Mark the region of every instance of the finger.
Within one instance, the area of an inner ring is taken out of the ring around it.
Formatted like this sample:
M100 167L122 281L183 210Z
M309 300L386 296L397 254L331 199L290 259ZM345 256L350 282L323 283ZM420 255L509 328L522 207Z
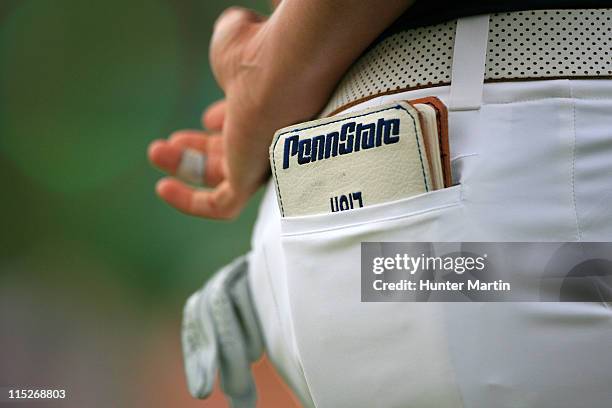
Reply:
M203 112L202 119L202 123L203 127L209 130L214 131L221 131L224 123L226 108L226 100L221 100L212 104Z
M206 155L206 164L203 170L204 176L203 180L204 184L213 187L217 185L223 180L224 176L223 157L223 139L217 135L207 135L206 133L197 131L180 131L173 134L169 140L170 144L176 146L183 148L191 148L200 151Z
M195 189L187 186L178 180L170 178L164 178L157 183L156 190L158 195L171 206L184 213L195 216L216 219L232 219L238 215L246 203L246 198L238 194L228 181L223 181L213 190L208 191Z
M175 174L181 159L182 149L178 147L174 147L169 144L168 141L159 139L152 142L148 148L148 158L153 165L161 170L170 174Z
M245 44L245 40L252 36L258 24L266 19L253 11L238 7L231 7L223 12L216 21L213 32L209 49L209 58L213 74L222 90L226 90L229 80L232 78L234 70L239 62L236 58L241 54Z
M250 23L258 23L266 20L266 17L252 10L237 6L233 6L224 10L217 19L214 24L214 35L223 36L230 35L234 33L236 29L238 29L245 24Z
M203 131L193 130L182 130L172 133L168 139L168 142L173 145L186 148L189 147L207 154L220 151L222 140L218 135L211 135Z
M222 141L220 137L206 136L203 132L176 132L169 140L157 140L150 144L148 154L150 161L157 167L171 175L176 175L183 164L183 175L193 174L193 177L183 178L189 182L203 183L209 186L216 186L223 178L222 155ZM195 169L187 168L199 164L204 167ZM198 180L192 179L199 174ZM197 157L199 153L205 157ZM195 156L198 160L193 160Z

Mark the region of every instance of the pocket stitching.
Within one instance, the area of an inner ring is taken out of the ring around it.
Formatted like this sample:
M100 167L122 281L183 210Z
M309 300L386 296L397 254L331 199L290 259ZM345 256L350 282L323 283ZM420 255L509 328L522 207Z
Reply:
M404 219L443 209L457 206L462 203L464 199L463 194L463 185L459 184L458 198L451 201L450 202L421 210L415 211L405 214L385 218L381 218L352 223L348 223L344 225L295 232L282 232L280 237L287 237L300 236L333 231L376 223L380 223Z

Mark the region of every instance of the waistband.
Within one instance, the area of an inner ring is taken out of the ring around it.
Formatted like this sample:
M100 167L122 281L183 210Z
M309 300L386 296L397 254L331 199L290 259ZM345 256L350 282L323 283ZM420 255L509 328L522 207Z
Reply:
M480 83L570 78L575 79L612 79L612 9L573 9L569 10L540 10L497 13L486 16L464 18L435 25L405 30L388 37L368 50L349 70L339 84L321 115L328 116L373 97L418 89L449 85L460 82L460 77L471 71L482 72ZM478 42L482 42L482 53L478 51ZM462 91L472 85L467 84Z

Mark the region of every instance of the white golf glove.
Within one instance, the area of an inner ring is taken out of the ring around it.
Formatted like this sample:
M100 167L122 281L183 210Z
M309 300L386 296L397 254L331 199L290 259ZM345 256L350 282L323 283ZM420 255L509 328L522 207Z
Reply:
M218 369L222 388L233 408L256 407L256 389L249 366L262 355L263 343L258 321L252 302L247 278L248 268L247 256L243 256L216 272L208 282L188 299L184 309L182 329L182 341L184 360L189 391L195 398L205 398L211 393Z

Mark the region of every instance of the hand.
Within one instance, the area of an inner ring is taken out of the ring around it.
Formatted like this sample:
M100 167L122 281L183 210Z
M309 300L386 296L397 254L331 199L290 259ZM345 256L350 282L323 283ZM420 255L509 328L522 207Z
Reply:
M223 139L220 134L222 128L225 108L225 101L219 101L207 109L202 118L202 123L209 131L195 130L184 130L175 132L166 140L156 140L150 144L148 152L149 159L157 167L171 175L175 175L179 167L185 149L193 149L206 156L204 179L199 181L206 186L216 187L225 179L224 166L224 152ZM174 178L168 177L159 181L156 188L158 195L174 207L186 214L207 216L213 218L224 218L223 214L215 214L213 209L206 215L202 214L202 205L198 200L206 199L207 195L193 188Z
M211 62L216 78L229 99L215 103L204 113L202 123L210 132L190 130L176 132L167 140L155 140L149 147L149 158L153 164L172 175L177 171L184 149L189 148L199 151L206 156L203 184L214 188L210 190L195 189L174 178L165 178L159 181L156 187L157 194L172 206L187 214L210 218L226 219L235 217L245 205L248 199L265 180L268 173L267 155L266 140L254 137L253 130L243 125L258 122L256 103L248 100L254 97L253 88L245 78L242 55L257 41L256 35L265 21L259 16L243 9L230 9L221 15L215 26L211 47Z
M209 218L228 219L237 216L250 198L269 176L268 149L275 131L285 126L310 119L321 110L342 74L379 33L387 27L413 0L394 0L378 11L377 19L372 19L372 7L376 4L374 0L328 2L324 0L299 1L284 0L277 8L269 19L242 8L230 8L221 15L215 24L210 50L210 60L215 78L224 92L226 99L213 105L205 112L203 122L210 132L194 131L177 132L166 141L160 139L149 146L149 157L153 164L172 175L176 172L183 150L189 146L207 155L204 183L213 190L197 190L175 179L165 178L158 182L156 189L159 196L172 206L187 214Z

